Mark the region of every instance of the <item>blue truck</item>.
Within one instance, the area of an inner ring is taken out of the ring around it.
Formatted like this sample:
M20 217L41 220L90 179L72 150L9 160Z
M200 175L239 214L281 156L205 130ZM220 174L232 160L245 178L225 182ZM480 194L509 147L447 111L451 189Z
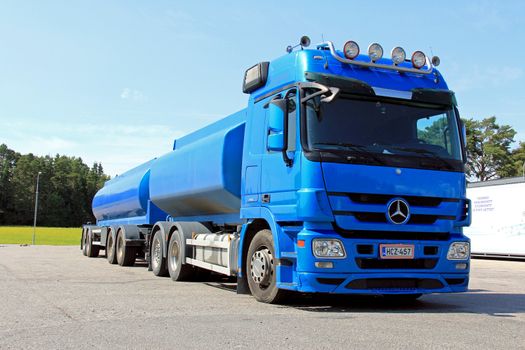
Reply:
M92 205L96 223L83 225L81 247L86 256L95 257L103 249L109 263L128 266L143 258L156 276L169 276L176 281L190 279L199 272L208 271L236 278L238 293L250 293L260 302L278 303L291 293L375 294L394 299L410 300L429 293L465 292L468 286L470 263L470 242L461 230L470 224L470 201L466 198L465 161L465 128L460 118L455 97L436 68L440 60L416 50L409 59L402 47L393 48L390 58L383 57L383 47L373 42L364 55L355 41L347 41L340 52L330 40L308 50L310 39L304 36L298 45L287 47L287 54L270 62L261 62L246 70L242 87L249 99L245 109L174 141L171 151L107 181L94 197Z

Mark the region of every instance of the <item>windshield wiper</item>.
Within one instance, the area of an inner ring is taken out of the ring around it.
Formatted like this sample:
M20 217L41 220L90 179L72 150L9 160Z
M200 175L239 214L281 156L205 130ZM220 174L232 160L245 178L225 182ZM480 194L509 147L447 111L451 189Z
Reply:
M436 160L443 166L447 169L454 169L454 167L446 160L435 153L431 151L423 149L417 148L404 147L392 146L388 147L390 148L406 152L411 152L416 153L422 155L426 158L429 159Z
M334 146L339 147L338 151L345 151L349 150L355 152L362 157L367 157L373 159L376 163L381 164L385 162L371 152L365 149L366 146L351 143L335 142L320 142L312 144L317 147L319 146L323 147L324 146L328 146L328 150L331 151L337 150L332 147ZM351 161L355 159L355 156L345 155L346 160Z

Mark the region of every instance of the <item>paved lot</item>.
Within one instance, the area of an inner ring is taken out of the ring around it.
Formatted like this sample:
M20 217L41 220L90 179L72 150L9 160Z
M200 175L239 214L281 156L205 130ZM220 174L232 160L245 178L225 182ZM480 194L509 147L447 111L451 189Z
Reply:
M218 280L205 282L174 283L168 278L157 278L142 265L126 268L108 264L104 258L89 259L83 256L77 247L25 247L0 245L0 348L78 349L107 348L118 349L141 348L302 348L379 348L469 348L484 349L488 348L525 349L525 262L474 260L470 293L451 295L429 295L410 306L392 306L373 298L303 298L287 306L264 305L249 296L235 294L232 283Z

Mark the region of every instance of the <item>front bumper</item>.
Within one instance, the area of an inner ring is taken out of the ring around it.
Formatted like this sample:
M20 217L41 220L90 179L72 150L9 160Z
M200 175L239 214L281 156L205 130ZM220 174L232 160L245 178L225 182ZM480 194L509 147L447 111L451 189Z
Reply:
M467 290L469 279L470 260L447 260L448 248L452 242L469 242L469 239L461 235L451 235L450 239L437 241L425 240L408 240L345 238L334 232L320 232L304 229L297 234L297 240L304 240L304 247L299 247L295 244L297 254L293 264L280 264L278 271L278 288L295 290L299 292L353 294L417 294L463 292ZM312 251L312 241L317 238L331 238L340 240L344 246L347 255L343 258L321 258L315 257ZM414 244L414 259L404 260L384 260L379 258L379 244ZM318 268L315 263L321 261L332 262L332 268ZM293 277L293 282L289 280L282 280L284 276Z

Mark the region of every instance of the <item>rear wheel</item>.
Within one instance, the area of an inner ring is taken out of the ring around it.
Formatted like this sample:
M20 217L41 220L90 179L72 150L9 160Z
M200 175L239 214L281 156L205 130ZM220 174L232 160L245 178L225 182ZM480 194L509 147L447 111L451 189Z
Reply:
M82 232L81 245L81 249L84 256L88 255L87 254L86 249L87 249L86 244L86 233L87 229L83 229Z
M163 256L164 246L164 242L162 238L163 236L160 231L157 231L154 236L151 244L150 253L150 262L153 273L157 276L167 276L166 260Z
M112 234L111 231L108 235L106 245L106 257L109 263L112 264L117 264L117 260L116 251L115 241Z
M86 255L89 257L98 257L100 249L100 247L95 245L93 245L93 233L88 229L86 233L87 238L86 245Z
M273 239L271 230L265 229L257 233L251 242L248 251L246 265L248 285L252 294L258 301L268 303L278 303L283 301L287 295L287 291L278 289L276 283L276 276Z
M117 242L116 249L117 261L120 266L131 266L135 263L136 253L135 247L130 247L126 246L126 242L122 231L119 231L117 235Z
M182 264L185 258L185 254L181 240L182 239L179 231L174 231L170 239L168 250L167 264L168 268L169 274L172 280L177 281L186 280L192 275L193 271L193 266L186 264Z

